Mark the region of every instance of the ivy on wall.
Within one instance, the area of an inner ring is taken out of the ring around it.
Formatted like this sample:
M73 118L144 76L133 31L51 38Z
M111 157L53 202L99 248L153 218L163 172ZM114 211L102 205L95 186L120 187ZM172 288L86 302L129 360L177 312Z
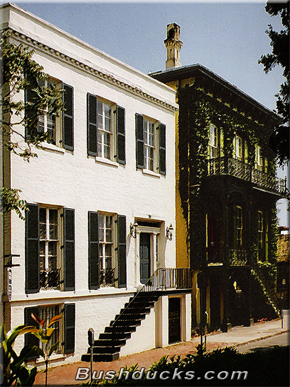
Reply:
M268 160L268 174L275 176L275 156L273 152L268 146L268 140L273 128L273 121L269 120L261 115L258 121L257 112L254 107L241 105L239 109L207 90L196 82L195 85L179 88L177 93L179 105L179 171L180 175L179 186L183 215L186 221L190 240L191 249L194 249L194 266L200 267L204 261L205 247L201 242L204 238L205 222L204 215L205 205L201 188L203 179L208 173L208 151L210 122L223 131L223 155L225 160L233 157L233 141L236 134L246 141L248 146L248 164L255 167L255 153L256 145L261 146L262 156ZM269 229L269 236L270 256L273 256L275 248L275 233L272 229L277 226L275 222L276 216L272 212L271 217L271 232ZM250 111L253 117L249 116Z

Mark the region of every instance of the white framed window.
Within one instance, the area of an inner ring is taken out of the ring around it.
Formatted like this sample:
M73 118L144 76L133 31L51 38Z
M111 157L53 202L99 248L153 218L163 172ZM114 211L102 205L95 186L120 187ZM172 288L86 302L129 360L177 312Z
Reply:
M54 353L58 354L62 353L62 349L61 344L63 341L63 329L62 322L63 318L59 321L55 322L52 326L54 329L51 336L50 342L50 346L54 345L54 344L58 343L54 352ZM41 320L45 320L48 322L55 316L60 315L61 311L61 305L51 305L49 306L45 306L39 307L39 316ZM45 345L46 344L41 341L39 341L40 348L44 351L45 349Z
M109 159L112 160L113 137L112 124L113 120L112 113L112 105L103 101L98 98L97 105L97 120L98 126L97 143L98 157Z
M43 115L39 116L38 118L37 131L40 133L48 133L47 143L58 145L61 143L61 128L62 122L61 115L51 114L46 110L45 110ZM39 86L48 88L53 87L61 88L62 84L61 82L52 78L43 79L39 82Z
M114 286L115 282L115 268L116 264L115 259L115 232L114 228L115 220L115 215L102 213L99 213L98 223L99 247L99 265L100 281L100 285L107 286Z
M243 158L243 141L241 137L237 136L235 138L235 152L236 158L242 160Z
M257 145L256 148L256 164L258 169L262 169L263 165L263 160L261 152L261 147Z
M219 133L218 129L215 125L211 124L210 125L210 131L209 146L209 150L210 154L209 155L210 159L215 158L217 158L219 155Z
M155 145L156 141L155 130L155 124L154 122L144 118L143 122L144 138L144 151L145 169L152 171L154 171L156 162L155 161L155 149L156 149Z
M59 209L47 207L39 207L39 260L40 282L41 288L56 288L59 286L60 268L60 218Z

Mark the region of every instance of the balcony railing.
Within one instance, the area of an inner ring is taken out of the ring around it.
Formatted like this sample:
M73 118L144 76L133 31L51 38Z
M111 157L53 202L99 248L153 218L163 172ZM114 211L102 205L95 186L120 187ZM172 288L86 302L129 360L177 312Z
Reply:
M286 190L286 179L277 178L257 169L252 166L241 161L236 159L230 158L228 159L223 157L219 158L210 159L208 163L208 176L217 175L228 175L236 177L243 180L251 182L257 186L280 194L285 196Z
M237 266L243 266L248 264L247 253L247 251L242 249L230 249L229 252L229 261L230 265Z
M148 280L141 290L145 292L150 291L162 290L171 289L187 289L191 288L191 280L190 269L186 268L168 268L164 269L159 268L161 269L157 269L150 279Z
M56 269L50 270L46 269L40 271L40 287L46 289L48 288L59 289L60 285L60 269Z

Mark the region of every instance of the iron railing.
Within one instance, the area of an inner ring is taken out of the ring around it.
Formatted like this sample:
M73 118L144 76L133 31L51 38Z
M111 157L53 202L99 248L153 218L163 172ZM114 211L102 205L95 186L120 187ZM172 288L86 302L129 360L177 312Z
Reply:
M284 179L278 178L267 173L259 170L250 165L243 162L237 159L221 157L222 158L218 158L210 159L208 163L208 176L217 175L228 175L232 176L251 182L259 187L276 192L282 195L286 195L286 178Z
M164 269L159 267L154 273L148 281L144 285L141 290L142 292L151 291L171 289L184 289L191 288L191 277L189 274L190 269L186 268L168 268Z
M62 269L53 269L51 270L45 269L40 271L40 287L43 288L47 289L48 288L59 289L61 281L60 280L60 270Z
M115 269L113 268L107 268L105 269L101 269L99 272L99 284L102 285L107 285L111 286L115 285L115 280L116 282L115 275Z
M230 265L239 266L243 266L248 264L247 251L243 249L230 249L229 252L229 261Z

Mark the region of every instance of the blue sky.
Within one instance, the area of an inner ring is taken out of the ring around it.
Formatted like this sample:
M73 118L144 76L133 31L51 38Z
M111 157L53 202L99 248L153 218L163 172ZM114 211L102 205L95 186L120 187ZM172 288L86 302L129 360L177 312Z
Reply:
M263 66L258 63L260 56L271 52L270 40L265 32L270 23L276 31L282 29L280 17L271 17L265 10L265 2L214 2L163 2L158 3L152 2L140 3L83 2L16 2L16 4L23 8L110 55L141 71L147 73L165 69L166 51L163 41L166 37L166 25L173 22L181 26L181 38L183 45L181 52L181 65L200 63L228 81L270 109L275 109L276 95L283 80L282 71L278 66L266 75L263 70ZM279 214L282 224L288 224L284 205ZM286 173L279 171L280 176Z

